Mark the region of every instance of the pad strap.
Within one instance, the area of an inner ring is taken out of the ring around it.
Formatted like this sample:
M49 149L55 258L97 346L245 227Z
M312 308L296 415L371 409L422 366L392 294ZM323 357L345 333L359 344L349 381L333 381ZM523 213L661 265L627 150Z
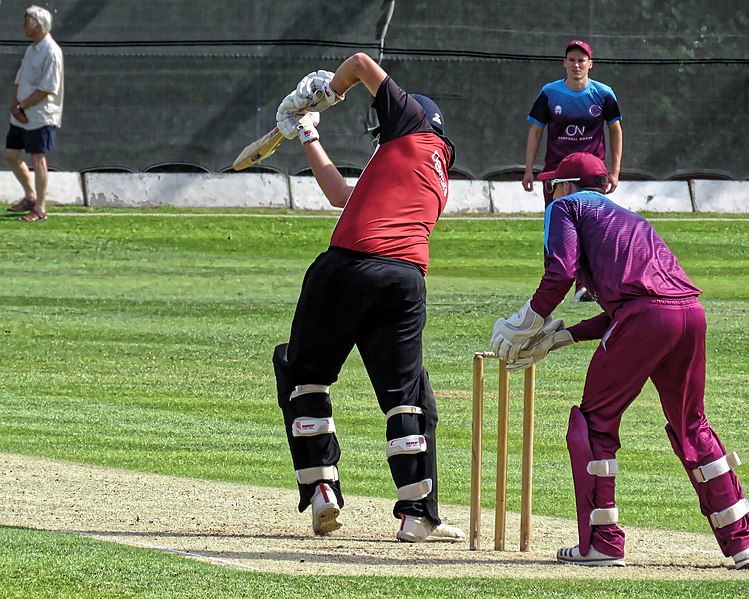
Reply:
M386 414L386 419L399 414L417 414L419 415L424 414L422 408L416 406L400 405L402 406L397 406L389 410Z
M312 384L308 384L304 385L297 385L290 395L290 400L292 400L299 396L312 393L316 393L329 394L330 387L326 385Z
M338 481L338 471L336 466L319 466L296 470L295 472L297 480L300 484L311 484L321 480L325 480Z
M609 524L617 524L619 516L619 511L617 507L607 509L599 508L592 510L590 517L590 522L591 526Z
M387 458L402 454L413 454L426 452L427 448L426 440L423 435L410 435L404 437L396 438L387 442L386 453Z
M692 472L697 482L702 483L722 475L736 468L742 463L736 451L733 452L705 465L695 468Z
M615 477L618 473L618 463L616 459L606 459L590 461L587 466L587 472L592 475L600 477Z
M737 521L749 513L749 500L743 498L733 505L721 511L712 513L709 517L711 522L715 528L721 528Z
M411 484L398 488L397 495L398 501L414 501L423 499L429 495L432 490L432 478L428 479L425 479L419 482Z
M292 433L293 437L315 436L318 435L335 433L336 429L334 421L332 417L322 418L300 417L294 420L292 424Z

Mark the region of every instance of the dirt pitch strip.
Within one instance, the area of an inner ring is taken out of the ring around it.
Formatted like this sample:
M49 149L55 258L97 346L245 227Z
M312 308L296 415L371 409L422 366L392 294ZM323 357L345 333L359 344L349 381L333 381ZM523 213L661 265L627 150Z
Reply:
M614 579L746 579L747 572L730 569L733 560L722 558L712 535L627 528L627 568L585 568L555 563L555 550L576 540L574 522L534 515L531 551L522 554L517 549L519 515L508 513L508 552L493 552L493 510L486 510L482 517L484 533L481 552L469 551L468 543L404 545L395 541L396 520L392 518L390 500L351 496L347 497L344 526L327 538L312 536L309 512L296 512L297 494L292 491L149 474L11 454L0 454L0 525L69 532L89 537L183 555L222 565L258 571L298 575L344 575ZM448 522L468 529L468 508L463 506L443 506L442 511Z

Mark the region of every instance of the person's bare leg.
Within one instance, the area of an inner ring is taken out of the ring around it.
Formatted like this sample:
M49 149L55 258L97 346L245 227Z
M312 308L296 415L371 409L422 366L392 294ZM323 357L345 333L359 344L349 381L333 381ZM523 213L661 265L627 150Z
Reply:
M40 153L31 155L32 164L34 171L34 175L36 203L34 211L41 215L46 214L46 194L48 182L48 174L46 156Z
M9 149L7 147L4 151L4 158L8 163L14 175L21 185L24 191L24 197L36 202L37 197L30 170L23 159L21 150ZM45 162L45 172L46 170L46 160ZM45 187L46 190L46 182Z

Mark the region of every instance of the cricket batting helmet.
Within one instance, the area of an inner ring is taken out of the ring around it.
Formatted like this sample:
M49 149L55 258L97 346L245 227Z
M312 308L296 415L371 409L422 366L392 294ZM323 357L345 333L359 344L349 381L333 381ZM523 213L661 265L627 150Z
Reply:
M410 96L420 104L425 111L428 119L431 125L439 134L444 135L444 117L442 112L438 105L429 97L419 94L410 94Z

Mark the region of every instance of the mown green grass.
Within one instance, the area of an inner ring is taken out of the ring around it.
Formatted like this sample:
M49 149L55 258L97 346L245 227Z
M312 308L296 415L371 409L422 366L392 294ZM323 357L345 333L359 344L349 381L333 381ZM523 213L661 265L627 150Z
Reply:
M12 528L0 527L0 589L4 598L104 599L109 598L148 597L153 599L186 598L212 599L274 597L322 597L373 599L424 597L446 597L457 599L584 597L653 599L694 597L696 583L702 596L729 599L745 596L748 585L742 581L651 581L460 578L454 579L435 579L415 577L345 576L289 576L252 572L213 565L182 557L62 534Z
M0 450L166 474L289 488L296 486L275 395L271 359L273 346L286 340L301 280L309 263L326 247L334 222L332 218L174 216L159 218L124 214L119 216L60 216L31 227L10 219L0 223L0 273L2 277L0 327L4 350L0 368ZM514 312L534 291L542 271L542 221L481 219L471 220L442 219L433 235L425 357L440 408L439 447L441 502L467 504L469 495L471 352L485 349L494 319ZM749 220L701 221L690 218L654 222L703 294L708 320L708 364L707 415L727 446L749 456L745 419L749 404L749 289ZM618 496L622 524L708 532L691 487L663 432L664 419L651 384L623 417ZM596 345L589 343L566 348L538 366L534 498L534 513L573 518L574 500L564 437L570 405L580 400L586 365ZM343 455L340 467L344 492L393 498L394 491L384 456L384 425L358 354L353 353L332 393ZM512 404L508 509L519 510L520 404ZM486 506L492 498L495 435L491 414L493 396L487 407L484 465ZM570 324L597 313L595 306L566 301L556 313ZM520 398L520 377L513 378L513 398Z

